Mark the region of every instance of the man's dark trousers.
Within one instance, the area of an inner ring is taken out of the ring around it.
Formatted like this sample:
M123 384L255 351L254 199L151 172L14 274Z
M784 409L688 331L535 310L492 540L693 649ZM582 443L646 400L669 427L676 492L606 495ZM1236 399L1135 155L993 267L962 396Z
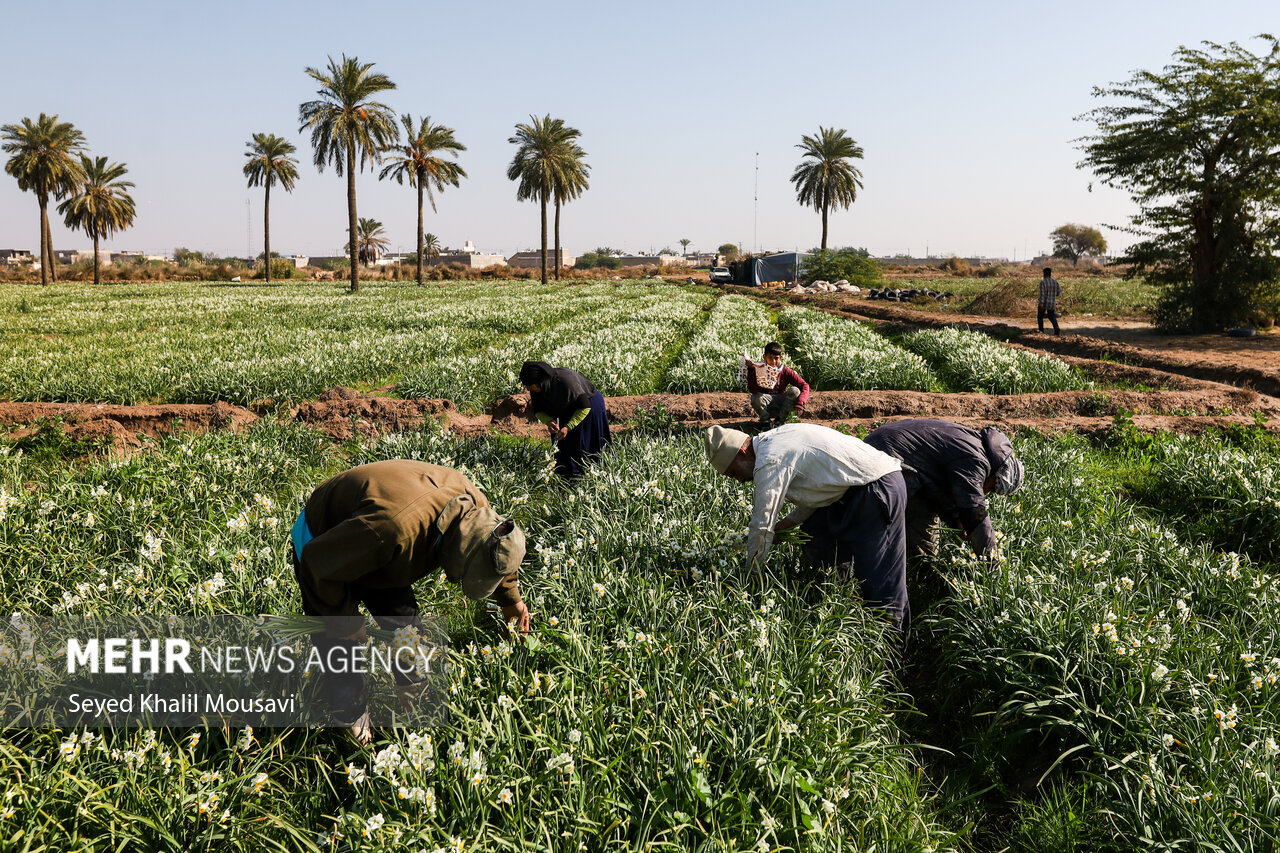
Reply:
M867 485L849 488L838 502L816 510L800 527L811 539L805 546L805 556L814 566L834 566L843 579L851 574L858 579L863 598L868 604L883 608L900 634L904 645L909 634L911 615L906 583L906 546L904 520L906 503L906 489L902 472L895 471Z
M1059 335L1060 331L1056 309L1052 308L1038 308L1037 319L1039 332L1044 332L1044 321L1047 317L1051 321L1055 335Z

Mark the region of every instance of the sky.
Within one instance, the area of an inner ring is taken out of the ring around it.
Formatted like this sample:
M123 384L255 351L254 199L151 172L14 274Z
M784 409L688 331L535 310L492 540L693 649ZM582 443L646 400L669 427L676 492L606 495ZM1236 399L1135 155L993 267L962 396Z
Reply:
M798 204L789 178L802 156L796 144L822 127L843 128L863 149L863 187L851 209L831 214L829 245L866 247L873 255L1032 257L1051 248L1050 231L1068 221L1100 227L1114 250L1128 245L1122 227L1135 209L1126 194L1098 185L1080 163L1079 139L1093 129L1080 115L1101 103L1091 89L1165 66L1180 45L1237 41L1258 53L1257 33L1280 32L1280 5L1264 0L1130 0L1060 4L971 2L698 2L407 2L118 2L6 3L6 41L0 59L0 125L49 112L81 129L91 154L126 164L136 185L137 222L103 247L165 255L178 246L237 257L262 252L262 188L249 189L242 172L247 142L256 131L281 135L297 145L300 179L293 193L271 192L272 250L283 254L340 255L347 225L345 179L314 166L309 136L299 132L298 108L318 87L304 72L347 54L372 63L398 86L380 97L395 112L451 126L467 149L458 158L468 177L437 196L438 213L427 209L425 227L449 247L472 241L479 251L505 254L539 245L538 204L518 201L505 172L516 147L508 142L516 124L547 113L580 130L590 169L590 189L562 213L562 237L568 255L607 246L631 253L675 248L687 237L690 252L736 243L746 250L807 250L821 240L820 216ZM417 193L367 170L357 177L358 215L383 222L392 250L413 251ZM37 199L0 173L0 248L39 249ZM91 248L90 240L65 228L51 209L55 249Z

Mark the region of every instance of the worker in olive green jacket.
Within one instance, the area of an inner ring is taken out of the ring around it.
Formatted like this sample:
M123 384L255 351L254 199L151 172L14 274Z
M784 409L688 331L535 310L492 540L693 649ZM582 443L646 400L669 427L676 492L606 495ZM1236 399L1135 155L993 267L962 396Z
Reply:
M522 632L528 630L530 615L518 588L518 568L525 554L525 534L510 520L499 515L470 480L453 469L411 460L387 460L354 467L322 483L311 495L292 530L295 576L300 588L304 614L325 618L325 632L313 635L313 641L326 660L335 646L355 647L368 639L359 609L361 602L384 630L421 625L411 584L442 568L448 581L460 584L466 597L475 600L491 597L501 607L506 622ZM359 673L324 672L322 685L336 724L347 727L359 742L371 741L364 677ZM409 679L396 672L397 683L405 686Z

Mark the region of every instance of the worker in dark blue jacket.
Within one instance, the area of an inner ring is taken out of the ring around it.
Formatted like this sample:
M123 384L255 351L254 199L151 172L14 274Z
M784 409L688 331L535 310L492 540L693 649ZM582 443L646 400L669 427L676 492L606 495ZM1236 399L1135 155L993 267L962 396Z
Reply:
M910 419L889 423L875 430L866 438L866 443L902 462L908 497L905 520L908 558L937 554L939 520L962 533L978 556L988 557L994 548L995 536L988 512L987 494L1010 495L1022 485L1024 469L1007 436L992 425L978 431L947 421L931 419Z

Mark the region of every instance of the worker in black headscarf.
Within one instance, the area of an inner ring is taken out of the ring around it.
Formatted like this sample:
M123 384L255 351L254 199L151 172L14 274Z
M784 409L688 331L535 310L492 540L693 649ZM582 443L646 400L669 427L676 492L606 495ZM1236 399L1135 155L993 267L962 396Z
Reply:
M525 361L520 369L519 380L531 393L530 409L538 420L547 425L551 436L556 442L556 472L567 479L575 479L584 473L586 462L604 450L611 438L604 398L591 382L574 370L554 367L542 361Z

